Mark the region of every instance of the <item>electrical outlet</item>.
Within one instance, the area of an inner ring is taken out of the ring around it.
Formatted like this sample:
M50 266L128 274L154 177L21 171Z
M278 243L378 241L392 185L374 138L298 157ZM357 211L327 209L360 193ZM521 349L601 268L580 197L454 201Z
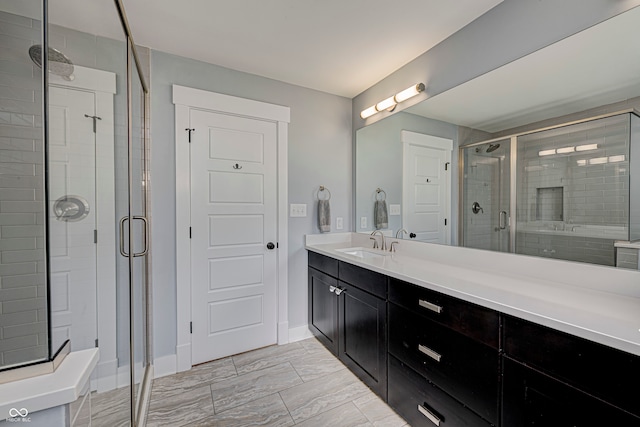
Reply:
M306 217L307 215L307 205L305 204L291 204L290 207L290 217Z
M341 217L337 217L336 220L336 229L338 230L342 230L343 228L343 218Z
M360 228L362 229L366 229L368 225L367 224L367 217L361 217L360 220Z
M401 213L401 206L398 204L390 204L389 207L389 215L400 215Z

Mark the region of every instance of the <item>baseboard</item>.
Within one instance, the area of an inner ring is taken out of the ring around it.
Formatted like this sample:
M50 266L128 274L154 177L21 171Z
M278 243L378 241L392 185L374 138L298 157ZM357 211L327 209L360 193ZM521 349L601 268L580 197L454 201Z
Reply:
M190 370L192 366L191 361L191 343L184 344L176 346L176 372L180 372Z
M94 375L91 380L91 385L92 391L96 391L100 393L112 390L116 388L118 384L117 378L118 368L118 363L117 359L110 360L98 363L94 372Z
M304 340L313 337L313 335L309 329L308 325L304 325L302 326L289 329L289 342L294 342Z
M154 359L154 378L158 378L166 376L175 374L177 371L177 355L167 355Z
M280 322L278 324L277 343L278 345L282 345L286 344L290 342L289 330L288 326L288 322Z

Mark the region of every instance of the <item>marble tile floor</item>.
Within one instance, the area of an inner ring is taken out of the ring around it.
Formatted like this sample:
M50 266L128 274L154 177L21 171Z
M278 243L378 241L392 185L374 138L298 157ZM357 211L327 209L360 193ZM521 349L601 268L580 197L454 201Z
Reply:
M306 340L281 346L272 346L199 365L188 371L154 380L149 407L147 426L218 426L222 427L257 426L347 427L356 426L405 427L409 425L391 409L315 339ZM105 401L111 401L114 405L117 397L105 399L100 394L92 399L93 410L92 427L126 425L126 421L118 418L117 405L113 406Z

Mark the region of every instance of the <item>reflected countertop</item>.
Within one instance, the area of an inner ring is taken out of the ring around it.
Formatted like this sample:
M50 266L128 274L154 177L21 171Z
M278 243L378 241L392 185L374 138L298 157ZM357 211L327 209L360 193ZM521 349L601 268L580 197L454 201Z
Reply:
M430 244L387 238L387 245L396 240L397 253L390 253L371 248L370 236L357 233L333 233L322 235L307 235L306 249L324 255L511 315L640 356L640 271L613 268L581 263L465 248ZM364 258L338 250L348 248L361 248L383 255Z

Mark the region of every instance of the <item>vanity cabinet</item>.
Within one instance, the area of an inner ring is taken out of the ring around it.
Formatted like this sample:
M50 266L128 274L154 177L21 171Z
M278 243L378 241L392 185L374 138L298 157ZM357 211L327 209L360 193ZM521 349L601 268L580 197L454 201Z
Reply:
M504 344L505 350L503 370L504 381L502 426L529 425L580 426L603 425L640 426L640 357L520 319L504 315Z
M386 276L346 263L335 260L309 251L309 323L312 333L353 372L366 384L386 401L387 395L387 280Z
M499 416L500 373L499 340L499 314L494 311L397 280L391 278L389 286L389 351L390 355L389 404L414 425L430 425L434 423L442 425L486 426L498 424Z

